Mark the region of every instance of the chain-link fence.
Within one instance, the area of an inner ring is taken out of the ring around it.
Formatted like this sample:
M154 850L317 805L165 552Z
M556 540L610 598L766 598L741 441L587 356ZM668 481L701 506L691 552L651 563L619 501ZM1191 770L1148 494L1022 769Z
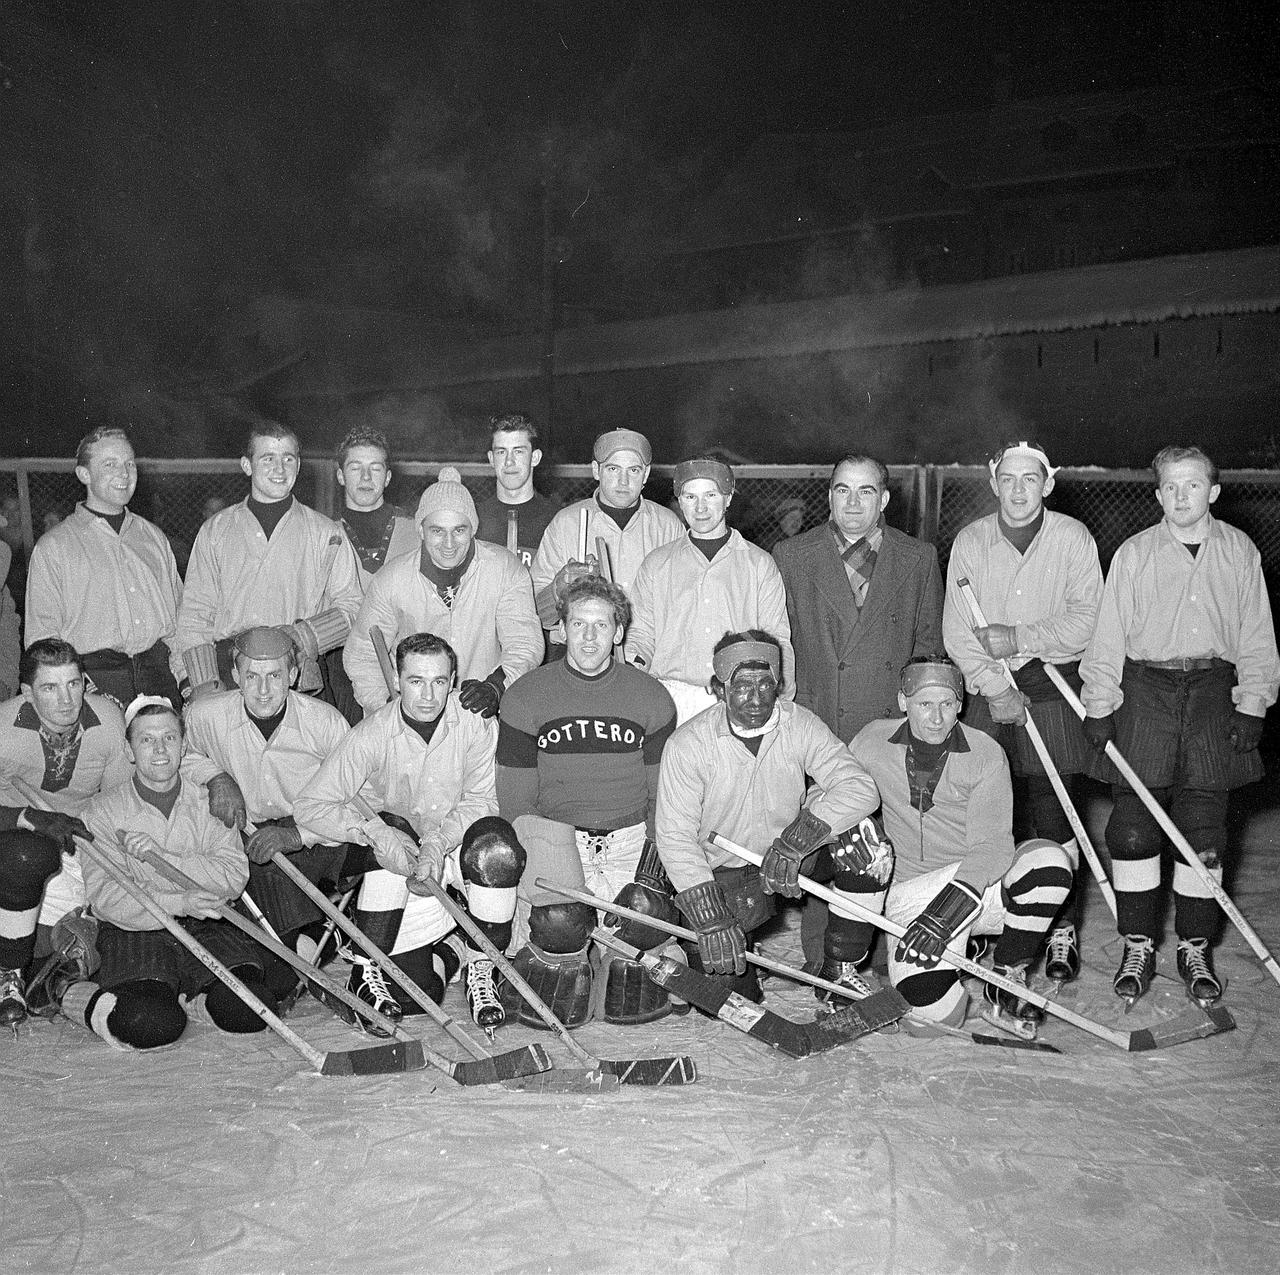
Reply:
M169 536L182 565L201 524L217 509L243 498L248 484L237 460L143 460L138 462L140 484L130 507L158 524ZM886 517L893 526L936 543L944 565L954 536L965 524L995 508L985 467L903 466L890 466L891 498ZM766 548L826 520L829 466L735 466L737 490L730 512L730 522L750 539ZM1064 469L1058 472L1049 506L1080 519L1095 534L1104 568L1121 541L1155 522L1160 515L1149 470ZM71 459L0 460L0 510L10 524L1 533L14 549L9 587L18 595L31 547L47 527L70 512L83 493ZM1259 545L1269 582L1280 581L1280 471L1239 470L1222 473L1222 493L1213 513L1244 530ZM339 493L330 460L304 460L296 490L298 498L330 514L337 513ZM595 485L588 465L568 465L538 469L538 486L554 498L565 503L589 494ZM411 513L423 489L437 477L440 463L404 462L396 463L389 498ZM467 487L479 498L493 490L493 473L485 463L457 464ZM655 466L646 493L651 499L672 503L672 466Z

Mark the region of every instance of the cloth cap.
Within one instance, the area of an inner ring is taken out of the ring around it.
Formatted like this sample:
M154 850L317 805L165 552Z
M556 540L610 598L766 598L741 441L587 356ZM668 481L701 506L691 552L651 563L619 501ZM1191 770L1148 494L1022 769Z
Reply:
M963 678L960 669L948 660L912 662L903 668L900 678L900 690L905 697L909 697L925 687L936 686L951 690L959 700L963 698Z
M473 533L478 529L479 521L474 501L468 489L462 484L460 472L454 466L444 466L439 472L436 482L426 488L419 501L415 519L416 525L420 528L427 515L442 510L450 510L462 514L470 523Z
M1032 457L1040 463L1045 470L1047 479L1053 477L1057 471L1057 467L1052 466L1046 453L1037 444L1023 440L1005 446L988 461L989 474L994 478L1001 460L1008 456L1021 455Z
M124 728L127 733L132 722L142 709L149 706L158 706L164 708L175 716L179 715L167 698L156 695L137 695L124 710Z
M781 680L781 660L779 648L773 644L751 639L730 644L713 655L713 670L722 685L728 685L737 669L745 663L766 663L771 669L776 679Z
M603 433L596 438L593 448L593 459L598 463L604 462L617 451L626 450L638 453L646 466L652 464L652 454L649 442L642 433L628 429L617 429Z
M718 460L703 458L699 458L680 462L676 467L674 475L674 487L677 495L681 493L684 483L694 479L709 479L715 482L722 494L727 497L733 494L735 487L735 479L730 466Z
M295 654L295 645L290 634L281 628L266 626L256 626L246 630L236 636L233 643L235 656L242 655L251 660L263 660L288 658Z

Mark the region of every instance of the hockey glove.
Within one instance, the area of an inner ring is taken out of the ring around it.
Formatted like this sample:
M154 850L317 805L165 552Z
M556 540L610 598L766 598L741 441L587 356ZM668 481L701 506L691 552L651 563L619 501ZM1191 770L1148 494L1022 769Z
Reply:
M779 834L763 857L761 872L764 892L777 893L796 898L801 894L798 878L802 861L830 837L831 826L805 809L801 809L796 819Z
M229 774L222 772L207 781L209 813L227 828L244 829L247 819L247 810L242 792L236 780Z
M840 835L830 849L837 873L848 872L863 874L882 884L886 884L892 874L894 861L894 849L877 820L870 816L863 819L853 828Z
M912 920L899 941L895 954L897 961L931 968L936 965L951 939L978 915L982 904L982 894L963 881L953 880L945 885L918 916Z
M1082 727L1087 740L1092 748L1099 752L1105 752L1107 744L1113 742L1116 737L1115 714L1111 713L1100 717L1085 717L1082 721Z
M483 680L469 679L462 682L458 695L459 703L463 708L484 718L492 718L497 715L505 679L503 671L500 667Z
M1259 746L1263 732L1264 718L1245 713L1233 709L1227 733L1233 748L1237 753L1248 753Z
M1006 659L1015 656L1019 651L1016 625L992 624L984 627L975 628L974 633L984 650L994 659Z
M273 855L278 852L285 855L294 853L303 847L302 837L294 826L268 825L256 830L249 839L245 847L247 856L252 863L262 865L270 862Z
M1009 686L1006 690L995 696L988 696L988 705L993 722L1000 724L1026 725L1027 718L1024 695L1013 686Z
M27 827L55 843L62 854L75 854L74 837L79 836L89 840L91 836L89 829L79 818L59 811L47 811L28 806L21 811L21 818Z
M724 975L739 975L745 973L747 948L745 935L727 904L722 888L718 882L711 880L677 893L676 902L697 933L698 950L704 969Z
M382 868L398 875L408 877L414 873L418 865L418 846L414 839L397 828L393 828L379 818L367 820L358 827L365 841L373 850L375 857Z

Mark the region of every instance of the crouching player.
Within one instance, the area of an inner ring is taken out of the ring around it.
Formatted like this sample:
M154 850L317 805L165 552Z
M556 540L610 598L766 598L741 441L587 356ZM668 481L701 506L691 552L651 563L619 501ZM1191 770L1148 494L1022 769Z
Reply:
M781 700L782 654L778 640L755 629L723 636L714 648L712 690L718 703L674 731L663 757L657 799L656 828L659 856L676 891L676 903L698 935L697 945L688 952L691 966L729 979L733 990L754 1001L762 999L758 981L745 959L752 933L774 914L773 893L799 896L798 874L823 846L858 826L880 803L874 783L841 742L816 715L794 703ZM741 862L710 842L712 831L765 856L761 869ZM857 837L847 838L846 857L861 870L872 865L872 853Z
M945 655L915 657L902 671L898 701L907 718L874 720L849 744L852 755L873 778L881 794L883 823L896 852L895 877L884 901L884 915L907 928L888 958L890 980L916 1009L916 1017L956 1026L964 1021L968 998L955 969L940 963L944 950L963 954L968 935L996 935L994 970L1025 986L1026 972L1073 883L1071 857L1058 843L1035 838L1014 846L1012 834L1012 786L1005 752L990 736L958 723L963 693L963 675ZM986 1014L994 1024L1031 1037L1044 1015L1036 1005L988 985Z
M125 713L126 753L136 769L133 778L93 798L84 812L96 851L133 884L171 914L185 930L234 973L273 1011L278 1003L262 979L262 952L253 941L216 915L219 906L239 897L248 879L248 864L238 834L210 815L204 788L180 777L184 727L167 700L147 695L132 702ZM203 993L203 1012L221 1031L252 1034L266 1025L94 860L85 855L82 867L88 900L98 920L97 949L101 962L94 983L55 976L49 987L63 1014L117 1046L150 1049L175 1043L186 1028L189 1008ZM198 884L181 891L145 860L148 853L163 858Z

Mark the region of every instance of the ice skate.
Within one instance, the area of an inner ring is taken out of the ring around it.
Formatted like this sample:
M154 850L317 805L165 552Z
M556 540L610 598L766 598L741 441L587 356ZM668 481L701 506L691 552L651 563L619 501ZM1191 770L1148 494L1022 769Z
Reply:
M506 1014L499 997L495 981L494 963L491 959L473 954L466 967L466 999L474 1022L484 1030L491 1041L497 1028L505 1024Z
M0 1026L9 1026L17 1037L17 1026L27 1018L27 1003L25 993L25 987L21 971L16 969L0 969Z
M984 989L984 1000L981 1013L984 1020L999 1029L1025 1040L1034 1040L1044 1019L1043 1009L1028 1000L988 983ZM1027 985L1026 966L1002 966L997 964L992 967L992 971L1024 987Z
M1124 940L1125 947L1121 963L1113 982L1114 991L1126 1002L1126 1011L1149 990L1154 975L1156 962L1153 939L1140 935L1125 935Z
M826 958L817 972L819 977L849 988L853 1000L862 1000L872 995L879 989L878 985L860 973L856 963ZM818 1011L820 1015L833 1014L844 1004L846 999L821 988L814 988L814 994L818 1002Z
M1177 946L1176 965L1178 973L1185 985L1188 997L1204 1008L1214 1004L1222 995L1222 986L1212 968L1207 939L1181 939Z
M398 1023L404 1014L400 1006L390 991L381 968L368 958L357 955L348 949L341 954L352 963L347 985L348 990L385 1017ZM381 1025L366 1020L348 1005L330 994L318 983L308 980L307 984L312 994L340 1018L374 1037L387 1038L392 1033Z
M1076 931L1074 925L1064 925L1056 928L1051 932L1047 945L1045 965L1045 976L1055 984L1055 994L1065 984L1076 980L1080 969L1080 961Z

